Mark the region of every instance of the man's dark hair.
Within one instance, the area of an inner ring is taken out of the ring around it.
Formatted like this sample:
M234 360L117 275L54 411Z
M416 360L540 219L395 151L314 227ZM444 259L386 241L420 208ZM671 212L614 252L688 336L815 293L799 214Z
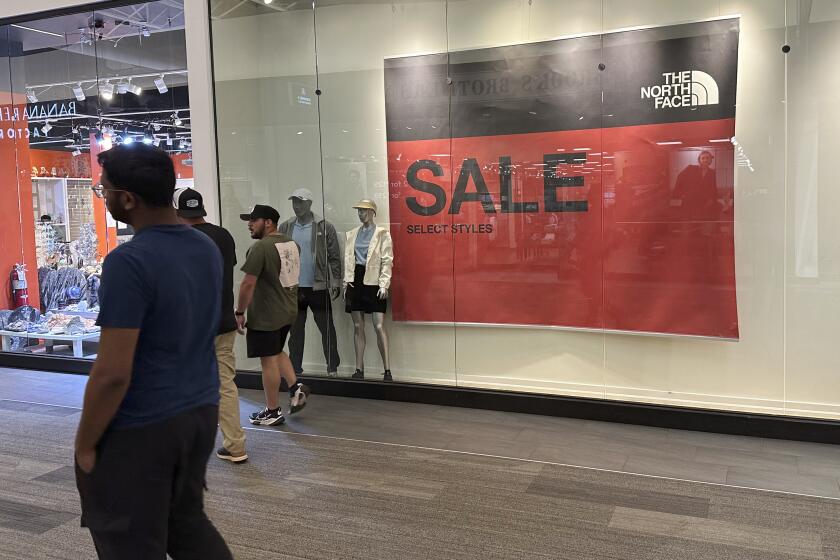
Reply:
M49 215L45 214L40 217L40 221L43 222L50 222L52 221L52 217Z
M125 190L136 194L148 205L154 207L171 207L176 183L174 165L167 153L156 147L137 143L130 145L119 145L98 154L97 159L115 188Z

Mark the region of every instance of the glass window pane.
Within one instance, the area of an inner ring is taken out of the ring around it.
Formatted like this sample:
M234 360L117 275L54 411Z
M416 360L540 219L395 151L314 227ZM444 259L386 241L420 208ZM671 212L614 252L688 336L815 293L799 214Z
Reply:
M344 263L345 280L354 283L336 315L339 349L347 371L363 368L367 379L381 379L388 364L396 381L454 384L455 361L452 322L453 297L451 236L444 233L413 233L423 224L448 225L452 220L442 208L425 219L417 214L419 206L429 205L429 196L412 187L421 181L446 182L449 174L448 97L446 74L445 2L399 2L393 3L345 2L316 8L320 98L325 214L336 227L349 256ZM378 207L373 221L377 228L363 264L355 254L356 242L367 228L360 221L360 211L354 207L362 200L369 200ZM391 279L382 267L387 267L391 243L393 255ZM439 250L428 246L433 239L441 241ZM381 331L375 325L383 319Z
M245 261L246 250L254 243L246 224L239 215L248 213L255 204L270 205L279 212L281 225L295 215L290 197L297 189L308 189L313 195L312 208L321 216L325 214L321 192L321 160L316 91L315 38L311 3L300 2L287 11L271 5L213 0L211 4L221 204L221 224L232 233L236 242L240 265ZM314 322L310 320L307 353L298 367L309 373L326 373L326 364ZM237 345L238 368L260 371L259 360L246 358L244 337L239 337ZM243 275L237 270L236 281L240 281ZM316 304L327 305L322 296Z

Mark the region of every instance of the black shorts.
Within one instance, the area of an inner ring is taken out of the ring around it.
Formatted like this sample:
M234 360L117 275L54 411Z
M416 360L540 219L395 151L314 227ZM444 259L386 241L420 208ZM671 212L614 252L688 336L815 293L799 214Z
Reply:
M287 325L278 330L272 331L261 331L248 328L246 336L247 356L251 358L268 357L278 355L283 352L287 337L290 331L291 325Z
M348 285L345 296L345 310L348 314L354 311L366 313L385 313L387 309L387 299L378 298L379 286L373 286L365 285L363 281L365 273L366 267L362 265L357 264L354 273L354 281L352 286Z

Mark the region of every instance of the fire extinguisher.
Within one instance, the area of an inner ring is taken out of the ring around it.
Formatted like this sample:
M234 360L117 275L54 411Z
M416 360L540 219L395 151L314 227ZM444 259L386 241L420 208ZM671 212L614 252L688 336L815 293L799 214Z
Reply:
M14 309L29 305L29 300L26 276L26 267L22 264L14 264L11 274L11 291L13 306Z

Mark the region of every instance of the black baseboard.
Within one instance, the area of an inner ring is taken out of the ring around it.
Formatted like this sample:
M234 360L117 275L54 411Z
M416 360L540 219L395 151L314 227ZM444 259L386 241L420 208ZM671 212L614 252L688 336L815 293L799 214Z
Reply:
M16 369L26 369L62 373L87 375L90 371L94 360L46 355L37 355L21 353L6 352L0 352L0 367Z
M429 404L563 417L735 435L836 444L840 441L840 422L808 418L723 411L564 396L404 383L384 383L380 381L356 381L348 379L316 378L309 377L304 379L315 394ZM253 372L238 372L236 381L239 388L262 389L261 376Z
M833 444L840 442L840 422L808 418L711 410L543 394L523 393L433 385L312 377L305 377L305 381L315 394L429 404L563 417L677 429ZM78 374L88 374L93 361L51 356L39 356L9 353L0 353L0 367ZM238 371L236 379L238 387L262 390L261 376L256 372Z

